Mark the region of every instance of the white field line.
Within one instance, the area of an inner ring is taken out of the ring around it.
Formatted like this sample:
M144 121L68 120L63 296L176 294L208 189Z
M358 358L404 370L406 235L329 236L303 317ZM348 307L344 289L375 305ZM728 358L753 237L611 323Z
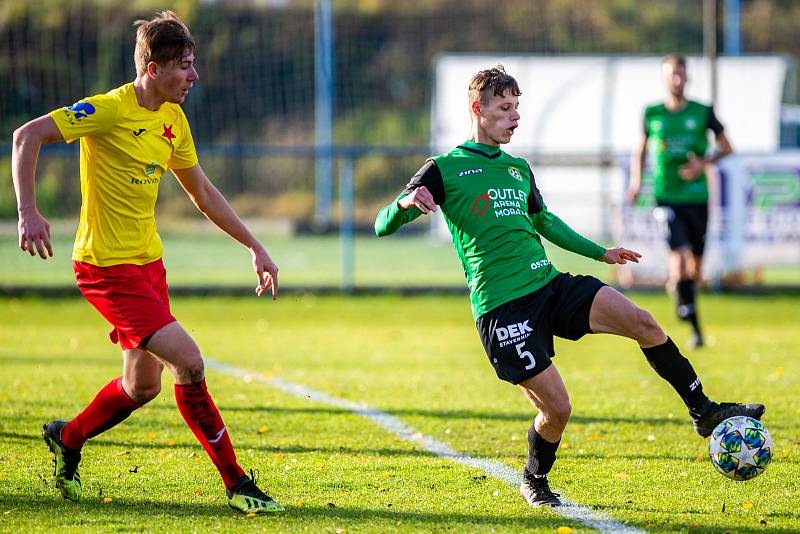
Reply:
M365 405L334 397L322 392L278 378L266 378L257 373L231 366L205 357L206 367L229 375L257 381L274 387L294 396L325 404L332 405L364 416L390 432L436 455L482 471L487 474L517 487L521 484L521 473L498 461L473 457L457 452L449 446L433 438L419 432L396 417ZM599 512L562 498L565 505L552 509L565 518L576 521L600 532L611 533L639 534L645 531L614 520Z

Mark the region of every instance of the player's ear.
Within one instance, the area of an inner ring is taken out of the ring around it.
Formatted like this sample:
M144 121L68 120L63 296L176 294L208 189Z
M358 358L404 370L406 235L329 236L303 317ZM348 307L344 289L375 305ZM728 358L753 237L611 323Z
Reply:
M476 116L477 117L481 116L480 103L479 99L471 103L471 108L472 114Z
M158 64L154 61L149 61L146 67L147 73L150 78L154 79L158 77L158 73L160 68Z

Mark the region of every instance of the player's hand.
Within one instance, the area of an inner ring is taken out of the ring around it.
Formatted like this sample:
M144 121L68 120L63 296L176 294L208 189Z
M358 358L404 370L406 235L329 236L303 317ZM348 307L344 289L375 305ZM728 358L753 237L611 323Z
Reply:
M636 186L630 186L626 193L626 197L628 201L631 205L635 205L635 204L640 192L640 187Z
M32 256L39 255L43 260L53 256L53 251L50 239L50 226L48 222L36 209L29 212L24 212L20 214L18 225L19 239L19 246L22 251L26 251Z
M625 264L629 261L636 263L639 263L639 258L641 258L641 254L631 250L620 247L607 249L605 254L598 260L610 264Z
M679 168L679 174L682 179L686 181L690 181L696 179L703 170L706 162L701 158L697 158L695 155L690 153L689 155L688 162Z
M257 275L258 281L258 285L255 290L257 295L262 296L271 286L272 294L272 299L276 301L278 290L278 267L272 260L266 251L259 245L258 247L251 249L253 267Z
M437 211L437 207L432 195L425 186L421 186L408 195L402 198L398 202L398 204L402 210L406 210L413 206L414 206L421 210L423 214L426 214Z

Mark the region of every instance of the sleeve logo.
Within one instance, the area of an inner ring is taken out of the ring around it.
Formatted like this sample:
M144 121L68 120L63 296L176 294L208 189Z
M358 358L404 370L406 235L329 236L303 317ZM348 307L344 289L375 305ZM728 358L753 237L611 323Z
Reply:
M78 102L66 108L67 112L73 113L71 119L78 121L96 112L96 108L92 104L88 102Z

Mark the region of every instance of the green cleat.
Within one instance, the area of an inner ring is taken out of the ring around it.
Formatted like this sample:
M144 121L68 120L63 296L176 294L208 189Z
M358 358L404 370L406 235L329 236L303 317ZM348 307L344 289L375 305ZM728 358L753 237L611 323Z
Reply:
M229 505L232 508L246 514L281 513L285 511L284 507L260 490L256 485L254 472L251 469L251 477L244 475L235 483L231 489L226 491Z
M81 482L78 467L81 457L80 450L76 450L65 447L61 440L61 431L67 422L55 420L43 425L42 437L54 455L53 463L55 464L54 473L56 480L56 485L64 498L75 502L79 501L82 491Z

